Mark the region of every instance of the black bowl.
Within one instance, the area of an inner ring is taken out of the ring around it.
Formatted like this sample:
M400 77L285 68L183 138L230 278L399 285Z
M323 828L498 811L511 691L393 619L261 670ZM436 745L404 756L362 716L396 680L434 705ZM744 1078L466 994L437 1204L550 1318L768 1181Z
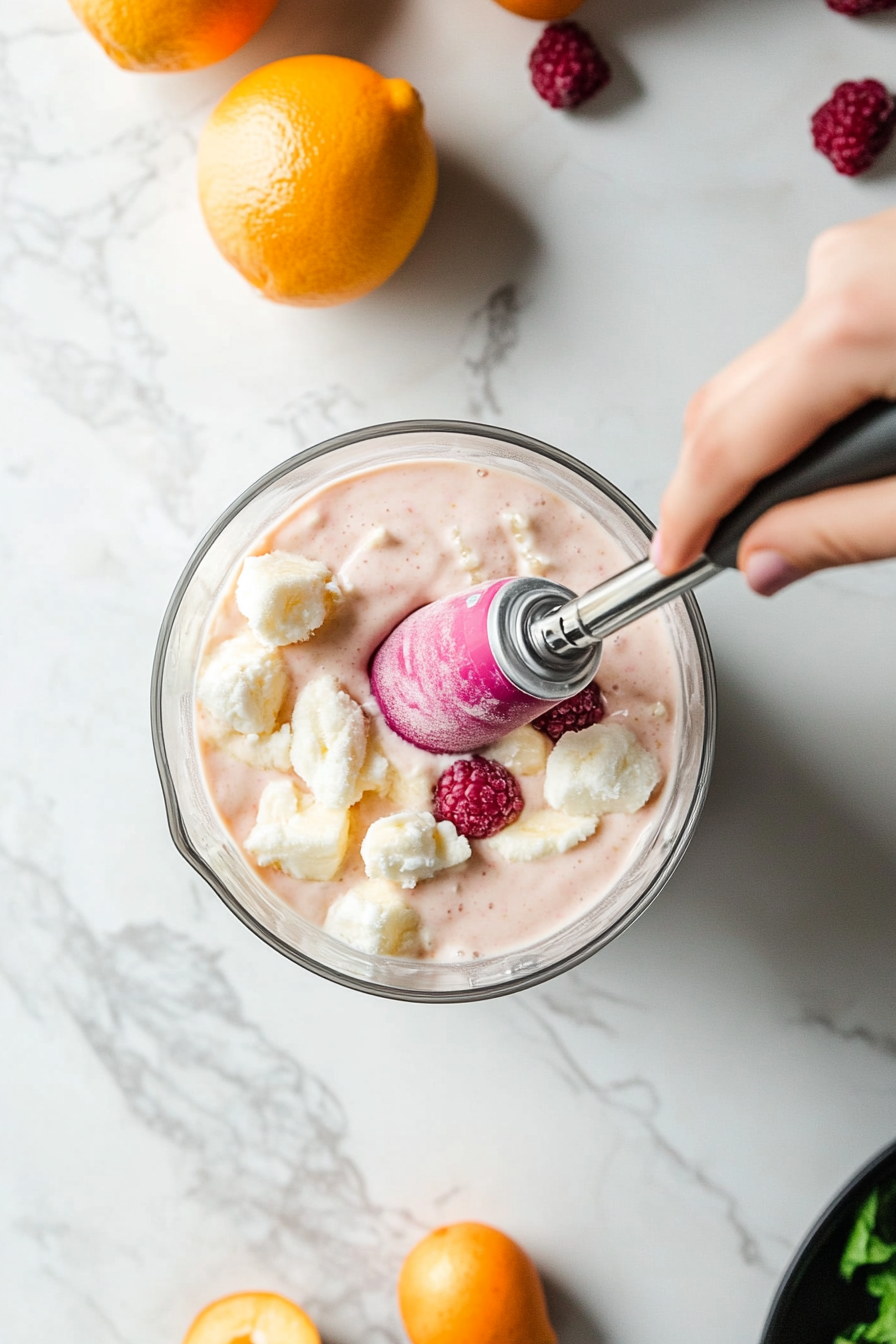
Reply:
M839 1273L840 1259L861 1207L875 1189L896 1179L896 1142L880 1152L848 1182L825 1211L807 1236L790 1265L777 1291L760 1344L833 1344L838 1334L857 1324L876 1319L880 1303L868 1294L858 1275L853 1283L844 1282Z

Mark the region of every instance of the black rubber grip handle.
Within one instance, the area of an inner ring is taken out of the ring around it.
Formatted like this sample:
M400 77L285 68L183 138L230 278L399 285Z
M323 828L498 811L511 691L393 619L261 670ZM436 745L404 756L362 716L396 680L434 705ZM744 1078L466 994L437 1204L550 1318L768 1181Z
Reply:
M706 548L706 555L720 567L736 568L738 548L742 537L753 523L775 505L830 489L869 481L896 475L896 402L877 400L868 404L828 429L795 459L757 484L736 508L721 521Z

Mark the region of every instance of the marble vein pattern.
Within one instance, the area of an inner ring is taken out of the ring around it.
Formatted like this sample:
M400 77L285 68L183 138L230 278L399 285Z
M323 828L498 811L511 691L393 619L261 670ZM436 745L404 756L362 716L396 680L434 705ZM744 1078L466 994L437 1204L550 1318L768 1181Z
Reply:
M170 404L159 371L166 351L114 285L114 246L136 235L162 207L157 190L160 174L192 161L196 140L176 118L159 117L125 129L108 123L90 144L60 144L60 128L34 116L34 104L22 82L22 74L47 61L50 48L71 42L72 32L64 10L55 12L56 22L23 27L0 38L0 111L4 128L0 165L0 194L3 204L3 241L0 253L0 337L6 350L22 363L44 397L94 431L110 438L154 487L159 508L182 524L189 484L203 453L201 428ZM76 328L53 317L71 304L78 312ZM56 293L56 305L35 305L30 296L45 290ZM69 197L62 208L53 204L57 191ZM77 183L77 191L64 192L69 183Z
M886 1032L876 1031L863 1024L845 1025L837 1021L829 1014L817 1010L811 1011L807 1010L802 1019L804 1025L828 1034L836 1040L848 1044L855 1044L867 1048L870 1052L889 1058L896 1058L896 1036Z
M536 1032L536 1041L563 1083L576 1094L583 1094L599 1105L616 1109L642 1129L662 1159L722 1212L745 1264L770 1276L780 1256L781 1237L768 1238L773 1254L767 1256L762 1245L764 1238L748 1227L737 1195L723 1186L690 1157L681 1151L663 1132L661 1095L651 1079L638 1075L602 1078L597 1075L592 1052L576 1048L576 1042L562 1035L559 1024L564 1022L587 1032L596 1031L616 1038L620 1033L607 1019L614 1012L637 1007L591 986L573 970L558 987L531 997L524 1009Z
M352 428L365 420L364 407L345 386L337 383L319 390L309 392L286 404L272 420L272 424L286 428L297 452Z
M369 1197L361 1173L345 1152L347 1120L335 1093L290 1054L272 1044L244 1012L238 994L210 950L162 924L126 925L109 937L98 936L75 908L56 875L27 854L27 826L18 825L23 815L41 816L42 808L24 792L20 807L4 808L0 820L0 889L4 894L5 934L0 951L1 972L27 1012L43 1017L61 1012L71 1020L140 1123L181 1153L192 1171L193 1194L208 1210L231 1221L257 1257L295 1282L307 1306L337 1339L397 1341L392 1294L401 1248L420 1227L406 1213L377 1206Z
M484 307L475 313L470 321L464 360L467 373L470 414L478 420L489 414L500 415L501 409L495 383L497 372L515 349L520 338L519 327L521 305L516 285L508 283L495 290L489 297Z

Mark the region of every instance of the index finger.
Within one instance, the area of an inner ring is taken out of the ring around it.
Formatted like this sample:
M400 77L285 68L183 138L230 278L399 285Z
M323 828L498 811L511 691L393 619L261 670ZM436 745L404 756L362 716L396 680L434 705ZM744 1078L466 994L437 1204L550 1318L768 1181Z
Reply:
M849 348L830 331L806 303L790 320L727 367L700 392L689 409L680 462L662 502L659 546L654 560L664 572L672 573L698 559L717 526L755 484L806 448L825 428L874 396L866 354Z

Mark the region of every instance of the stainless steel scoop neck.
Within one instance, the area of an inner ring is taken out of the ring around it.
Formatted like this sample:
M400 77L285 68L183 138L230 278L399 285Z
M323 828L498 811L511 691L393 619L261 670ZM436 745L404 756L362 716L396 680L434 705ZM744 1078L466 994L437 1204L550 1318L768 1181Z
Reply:
M612 578L536 619L528 632L528 640L537 655L569 657L576 651L599 643L609 635L697 586L720 572L720 567L704 555L689 567L671 576L661 573L649 559L640 561Z
M649 560L641 561L579 597L561 585L536 577L518 578L505 583L489 606L488 637L490 650L501 671L517 689L534 698L552 703L568 698L592 682L601 657L603 638L686 592L719 572L719 567L704 556L691 567L672 576L662 575Z

